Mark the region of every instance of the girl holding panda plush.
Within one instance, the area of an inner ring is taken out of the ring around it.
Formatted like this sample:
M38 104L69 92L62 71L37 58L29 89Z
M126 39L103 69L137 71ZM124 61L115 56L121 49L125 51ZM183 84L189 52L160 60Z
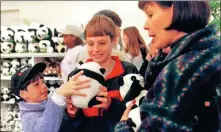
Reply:
M123 76L130 73L138 73L138 71L134 65L130 63L122 61L116 56L111 56L112 48L116 42L116 27L114 23L110 18L103 15L96 15L90 20L86 26L85 31L86 44L88 52L91 58L86 61L86 63L91 61L96 62L103 68L105 68L105 80L107 83L106 88L102 87L100 92L97 96L104 96L95 98L102 103L93 106L90 108L82 108L84 109L77 108L71 104L71 100L67 106L67 116L63 121L60 131L72 131L87 132L91 131L98 132L113 132L116 124L120 119L125 109L125 104L124 104L120 95L119 88L118 79Z

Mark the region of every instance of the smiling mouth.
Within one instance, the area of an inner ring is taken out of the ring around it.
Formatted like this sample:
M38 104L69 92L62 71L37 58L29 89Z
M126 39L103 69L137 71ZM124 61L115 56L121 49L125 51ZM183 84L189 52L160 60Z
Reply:
M100 58L103 54L94 54L92 55L96 58Z

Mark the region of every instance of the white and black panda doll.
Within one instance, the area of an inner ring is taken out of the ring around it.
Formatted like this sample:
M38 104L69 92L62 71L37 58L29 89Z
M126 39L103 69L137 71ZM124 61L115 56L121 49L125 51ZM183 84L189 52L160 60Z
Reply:
M93 106L93 105L100 104L100 102L96 100L96 95L99 93L100 89L99 89L101 85L106 86L106 81L105 83L104 75L105 69L100 67L100 66L98 63L94 62L89 62L82 64L79 68L71 72L68 77L69 79L74 75L81 71L82 69L84 72L85 73L78 78L81 80L88 78L90 79L90 88L80 89L80 91L88 95L85 97L73 95L71 96L72 104L77 107L80 108L89 108Z
M55 28L50 28L46 26L41 24L37 30L37 33L36 34L38 39L40 40L44 40L51 39L53 37L58 35L57 29Z
M19 29L15 32L14 37L14 42L17 43L26 43L25 40L26 31L22 29Z
M9 88L5 87L2 87L1 92L1 101L8 101L12 98L10 96L10 92Z
M1 42L1 52L4 53L10 53L14 52L15 44L12 42Z
M15 59L12 59L11 63L10 61L11 67L12 67L16 69L20 67L21 66L20 61L18 58L13 58Z
M141 123L140 111L140 107L139 107L142 101L146 95L147 94L147 90L144 87L144 79L141 74L136 74L130 73L132 74L128 74L119 79L118 82L120 86L119 90L120 90L121 97L123 98L125 105L126 103L127 108L128 106L131 102L131 101L135 100L136 102L136 103L132 108L129 114L129 117L127 122L134 130L135 131L137 130Z
M30 59L26 58L21 58L20 63L21 67L25 67L28 66L28 60Z
M53 41L51 40L41 40L39 43L40 52L43 53L51 53L55 52L55 46Z
M6 59L2 60L1 64L3 68L10 68L11 66L11 60L9 59Z
M15 32L12 28L9 28L5 29L1 29L1 41L4 42L14 42L14 36Z
M40 52L40 50L39 43L29 43L28 46L28 52L32 53L36 53Z
M16 43L15 48L15 52L18 53L24 53L28 52L28 47L27 43Z

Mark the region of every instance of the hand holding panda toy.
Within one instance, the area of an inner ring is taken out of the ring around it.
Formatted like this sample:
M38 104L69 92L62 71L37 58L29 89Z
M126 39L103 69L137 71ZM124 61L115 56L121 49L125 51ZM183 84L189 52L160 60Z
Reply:
M69 79L74 75L83 70L84 71L83 75L80 76L79 79L82 80L90 79L90 87L85 89L80 89L79 91L88 95L85 97L73 95L71 96L72 104L77 107L80 108L89 108L97 104L101 104L99 103L101 102L97 101L96 96L100 91L100 87L101 85L106 86L105 79L104 80L104 75L105 69L100 67L100 66L98 63L94 62L89 62L82 64L79 68L71 72L68 77Z
M140 111L140 107L139 107L142 101L146 95L148 90L144 89L144 79L141 75L137 74L128 74L118 80L118 81L120 85L120 92L121 96L124 100L125 103L127 107L130 107L130 105L132 102L133 100L133 104L134 104L129 113L127 122L134 130L135 131L137 130L141 123ZM124 118L126 117L121 117ZM124 114L123 116L125 116Z

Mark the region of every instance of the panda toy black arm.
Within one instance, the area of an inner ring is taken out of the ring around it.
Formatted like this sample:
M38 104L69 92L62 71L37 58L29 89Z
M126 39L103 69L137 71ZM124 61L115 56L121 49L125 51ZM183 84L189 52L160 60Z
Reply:
M104 115L107 116L108 119L118 120L119 121L125 109L126 109L125 104L126 106L125 102L120 101L119 99L113 98L112 97L111 103L107 111L104 112ZM119 80L120 79L125 75L132 73L137 74L138 74L138 71L136 67L131 63L125 62L126 61L121 61L121 64L124 70L124 73L120 76L112 80L116 80L117 81L115 86L118 87L120 87ZM111 85L113 85L112 83Z

